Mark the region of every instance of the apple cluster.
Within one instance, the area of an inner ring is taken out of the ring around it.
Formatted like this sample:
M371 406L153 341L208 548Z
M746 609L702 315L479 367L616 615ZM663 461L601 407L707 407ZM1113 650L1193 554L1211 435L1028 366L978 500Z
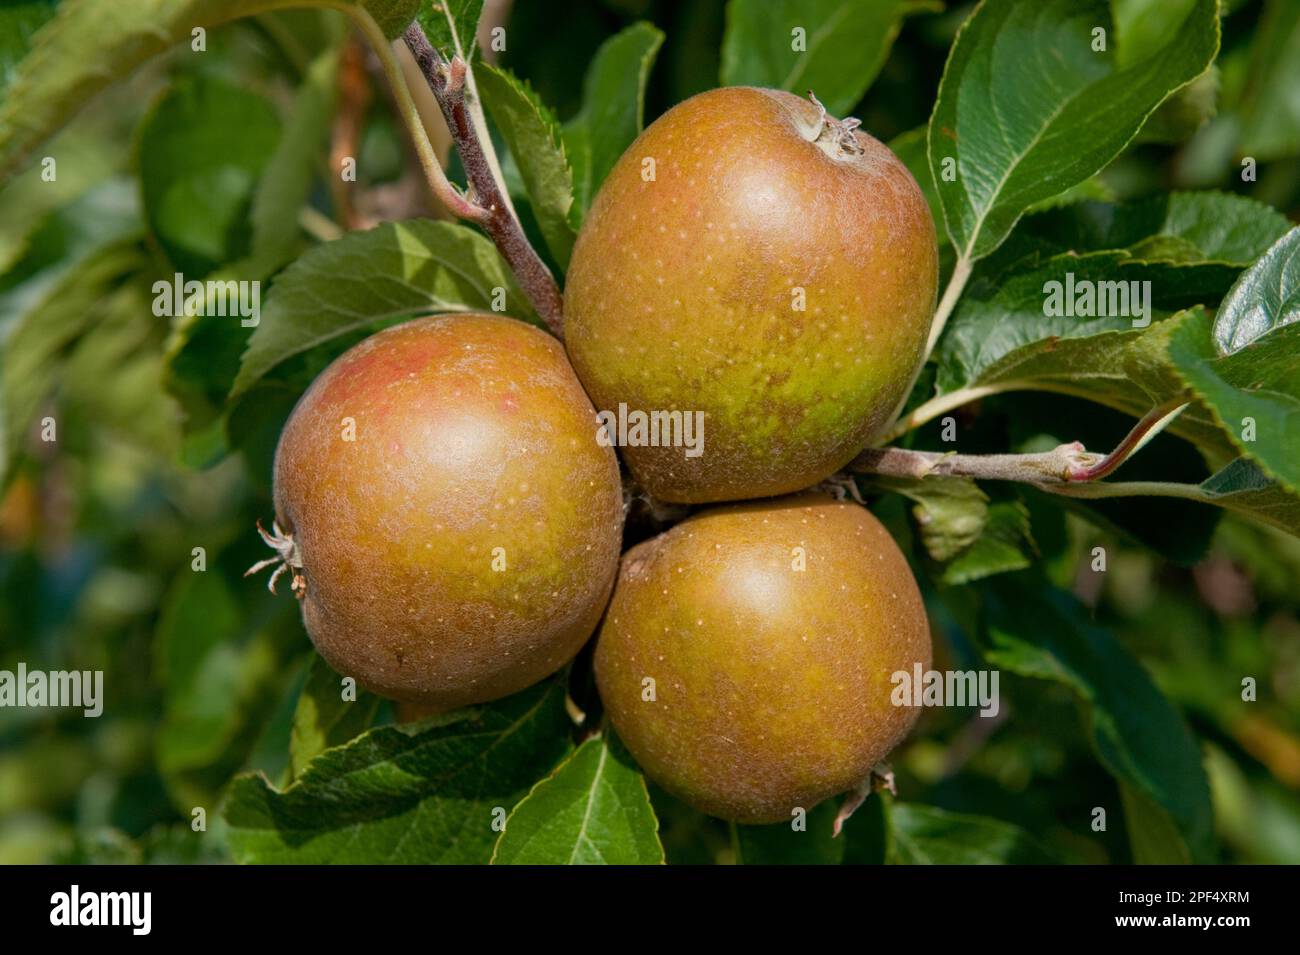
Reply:
M703 93L666 112L631 145L604 182L577 238L564 292L565 343L513 318L443 313L374 334L330 364L301 398L281 434L274 467L275 533L266 535L292 573L307 632L327 663L377 693L428 713L501 698L557 672L598 631L594 673L607 718L645 772L667 790L709 814L747 823L774 822L860 784L911 728L916 711L890 704L890 674L930 664L930 633L918 588L898 547L868 510L815 489L875 439L896 412L924 356L939 271L933 222L918 185L886 146L808 100L780 91L735 87ZM666 441L614 448L597 423L597 408L698 415L704 429L698 453ZM634 487L658 501L707 507L622 554L625 505L620 453Z

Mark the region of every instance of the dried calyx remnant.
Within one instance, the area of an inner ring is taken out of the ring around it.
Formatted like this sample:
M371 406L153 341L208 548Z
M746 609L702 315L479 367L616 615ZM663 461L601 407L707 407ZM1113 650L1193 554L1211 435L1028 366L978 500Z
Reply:
M839 120L829 114L824 106L810 89L807 95L818 111L818 118L815 124L806 128L805 137L834 158L842 158L862 155L866 151L858 140L855 131L862 123L855 116Z
M281 575L288 571L291 575L291 590L300 601L306 593L306 577L301 573L303 565L291 533L284 533L277 522L273 520L272 531L268 533L258 520L257 531L266 545L276 552L276 556L257 562L244 573L245 577L255 574L268 567L275 567L268 581L268 588L274 595L276 583Z

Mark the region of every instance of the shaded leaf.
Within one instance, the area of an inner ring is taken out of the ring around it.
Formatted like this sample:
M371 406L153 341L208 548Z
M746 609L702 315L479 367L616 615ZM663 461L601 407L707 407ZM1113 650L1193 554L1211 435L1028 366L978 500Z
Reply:
M1102 764L1122 783L1144 797L1142 819L1129 819L1130 833L1137 826L1151 826L1153 817L1165 817L1181 836L1176 848L1165 841L1163 862L1210 861L1213 839L1209 790L1196 741L1176 711L1136 660L1108 633L1087 621L1085 612L1072 597L1056 589L1034 572L990 579L981 588L986 598L987 660L1022 676L1058 682L1074 691L1086 705L1091 736Z
M504 289L508 313L521 317L532 315L518 287L490 240L465 226L447 222L407 220L352 233L309 250L281 274L263 307L260 323L250 338L234 387L234 394L241 394L278 363L328 341L361 329L377 330L381 323L436 312L491 311L495 289Z
M244 255L250 249L251 233L248 216L257 180L280 139L280 122L272 103L264 97L201 74L178 81L144 121L140 134L140 175L146 220L176 269L190 278L201 278L219 264Z
M746 865L835 865L843 862L848 841L845 836L833 837L833 825L838 809L838 799L827 799L808 811L805 818L806 829L795 830L790 821L767 825L735 825L737 862Z
M1201 483L1199 488L1209 502L1273 525L1300 538L1300 495L1273 480L1248 458L1240 458L1233 461Z
M54 15L59 0L9 0L0 11L0 92L4 91L11 80L15 67L29 52L34 34Z
M939 4L920 0L878 0L866 4L857 0L729 0L722 52L721 85L746 85L786 90L804 96L811 88L831 114L842 117L856 106L885 62L905 16L923 10L937 10ZM802 49L794 50L796 29L801 31Z
M548 777L542 780L511 810L492 857L493 864L663 864L664 852L657 834L658 825L642 775L618 740L611 737L595 737L586 741Z
M986 525L977 540L964 550L953 557L943 570L941 579L945 584L960 585L995 574L1027 568L1032 562L1035 549L1031 535L1029 513L1024 504L1019 501L997 501L989 506Z
M241 776L233 782L225 811L232 854L239 863L483 863L489 860L496 840L493 818L515 804L568 750L564 686L552 680L493 704L461 710L420 723L376 728L343 746L323 752L285 790L277 790L261 775Z
M379 707L380 698L363 689L355 688L350 692L354 699L345 699L342 678L317 655L313 654L294 715L290 747L290 767L292 776L297 777L311 760L327 749L347 743L369 728Z
M890 806L887 814L890 841L888 861L893 864L925 865L932 864L1044 864L1052 861L1027 832L1012 824L992 818L953 813L934 807L895 802Z
M136 241L113 243L90 256L81 266L62 276L59 282L43 291L38 301L9 328L0 357L0 485L6 480L16 456L22 450L41 404L57 387L72 346L96 322L122 282L148 261Z
M922 542L931 558L940 562L948 561L977 541L984 530L989 514L988 497L972 479L945 476L914 479L874 476L862 481L884 490L902 494L914 503L912 513L918 526Z
M574 226L579 225L599 187L617 160L642 130L645 90L651 66L664 37L662 32L648 23L640 22L626 28L603 44L589 67L584 83L583 105L579 113L563 126L562 137L573 171L574 197Z
M163 714L156 745L158 765L179 805L204 805L215 799L216 791L240 768L256 738L257 731L276 703L278 686L285 680L286 660L303 639L294 608L259 588L245 586L241 575L256 550L256 541L242 541L211 556L208 570L196 573L187 565L179 571L164 602L156 635L158 677L164 689Z
M1243 121L1239 152L1263 162L1300 154L1300 6L1289 0L1267 0L1262 18L1256 26L1249 70L1249 86L1242 104Z
M20 63L0 105L0 181L7 177L38 146L105 87L126 77L135 67L191 36L193 28L208 28L240 18L301 5L300 0L156 0L150 3L122 3L117 0L64 0L55 16L38 32L29 55ZM414 16L419 0L339 0L343 6L366 7L389 36L396 36Z

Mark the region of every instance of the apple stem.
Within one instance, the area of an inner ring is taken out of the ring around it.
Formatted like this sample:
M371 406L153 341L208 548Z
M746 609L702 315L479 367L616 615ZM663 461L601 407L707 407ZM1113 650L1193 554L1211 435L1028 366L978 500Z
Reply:
M466 172L470 193L467 197L454 192L448 207L457 215L480 224L492 239L535 310L555 337L563 339L563 306L561 293L552 274L528 240L492 168L492 164L467 107L465 93L469 67L460 56L453 56L449 62L432 46L420 25L413 21L405 32L404 38L441 109ZM431 184L442 199L443 195L431 178ZM439 176L446 181L439 168Z

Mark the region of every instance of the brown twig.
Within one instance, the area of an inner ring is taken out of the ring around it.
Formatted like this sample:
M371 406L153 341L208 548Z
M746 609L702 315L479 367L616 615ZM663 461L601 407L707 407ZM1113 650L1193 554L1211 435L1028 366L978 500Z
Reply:
M846 469L852 472L907 478L922 478L934 476L968 477L977 479L1017 481L1039 485L1070 483L1103 460L1104 456L1086 451L1080 442L1072 442L1043 453L975 455L911 450L891 447L864 450Z
M500 190L465 103L464 90L467 65L458 55L447 61L430 43L419 23L411 23L403 36L441 108L466 172L471 194L448 207L459 216L479 223L493 240L535 310L557 338L563 338L563 310L561 293L552 275L528 240Z
M965 455L952 452L916 451L891 447L866 449L847 466L849 472L908 478L948 476L1030 483L1048 490L1056 490L1065 485L1075 487L1097 481L1111 474L1167 426L1188 405L1181 395L1159 405L1146 414L1108 455L1088 452L1080 442L1062 444L1048 452L1024 454ZM1105 491L1094 496L1105 496Z

